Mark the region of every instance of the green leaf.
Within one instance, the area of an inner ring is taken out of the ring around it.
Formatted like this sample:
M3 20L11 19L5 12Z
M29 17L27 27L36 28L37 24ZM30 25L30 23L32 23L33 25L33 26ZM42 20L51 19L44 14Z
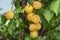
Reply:
M28 3L31 4L32 4L33 0L28 0Z
M25 36L25 40L31 40L30 36L28 34L26 35Z
M60 31L55 31L54 34L57 40L60 40Z
M39 36L36 38L35 39L31 38L29 34L26 34L25 36L25 40L40 40L40 37Z
M0 15L0 26L3 26L5 23L7 19L6 19L4 15Z
M16 27L16 25L14 21L15 20L11 20L9 24L8 25L8 31L11 36L13 34Z
M59 4L60 1L58 0L56 0L52 2L50 8L56 15L57 16L59 11L59 7L60 3Z
M20 19L22 18L16 18L16 22L19 26L21 22L24 22Z
M59 31L60 31L60 25L54 30Z
M52 19L53 15L54 14L49 11L49 10L45 10L43 13L44 17L48 22Z
M54 31L49 30L47 33L46 37L45 35L45 40L57 40L54 34Z
M35 40L41 40L39 35Z
M24 9L21 8L23 7L17 6L15 10L17 14L18 13L24 13Z
M47 36L46 36L45 40L52 40L50 35L49 35Z
M60 15L60 4L59 6L59 11L58 9Z
M1 18L2 19L0 14L0 25L2 22Z

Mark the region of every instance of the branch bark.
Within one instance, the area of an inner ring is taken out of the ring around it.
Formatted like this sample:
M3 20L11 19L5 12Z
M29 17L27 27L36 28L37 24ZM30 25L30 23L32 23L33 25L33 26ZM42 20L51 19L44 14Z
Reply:
M7 39L0 30L0 36L2 40L7 40Z
M23 9L27 4L27 0L20 0L20 7L21 5ZM25 40L25 27L23 31L23 32L20 33L20 40ZM26 20L25 17L25 13L20 13L19 15L20 17L24 22L24 24Z

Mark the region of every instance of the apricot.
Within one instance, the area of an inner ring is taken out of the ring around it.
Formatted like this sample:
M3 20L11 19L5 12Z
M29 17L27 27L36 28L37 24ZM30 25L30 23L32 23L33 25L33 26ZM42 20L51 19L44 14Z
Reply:
M33 24L34 23L36 23L40 22L40 17L38 15L34 15L32 19Z
M37 1L34 1L33 4L33 8L36 9L40 9L42 6L41 2Z
M41 25L42 24L38 23L36 25L37 30L40 30L41 29Z
M37 38L38 36L38 35L37 31L32 31L34 32L30 32L30 37L33 38Z
M29 29L31 31L36 31L36 25L34 24L30 24Z
M32 13L33 9L34 8L30 5L26 5L24 9L27 14Z
M28 21L31 21L34 15L34 13L29 13L27 16Z
M8 11L7 11L5 16L6 16L7 19L13 19L14 15L14 12L10 10Z

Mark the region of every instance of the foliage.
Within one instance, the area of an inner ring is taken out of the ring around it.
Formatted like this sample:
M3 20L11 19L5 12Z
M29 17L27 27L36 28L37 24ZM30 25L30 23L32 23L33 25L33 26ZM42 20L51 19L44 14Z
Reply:
M20 33L24 31L24 27L26 31L25 32L25 40L43 40L41 39L48 40L60 40L60 0L37 0L43 4L41 5L43 5L41 9L35 10L34 9L34 13L35 13L41 17L41 22L40 20L42 27L40 31L39 30L39 35L36 39L32 39L29 34L28 25L28 21L23 20L24 17L22 18L19 17L19 15L24 14L24 9L21 9L23 8L19 5L20 3L19 4L20 0L15 1L17 0L15 0L13 3L15 4L16 2L16 7L14 11L15 17L9 21L9 22L6 26L6 22L9 20L5 17L5 14L1 15L0 16L0 30L7 39L8 40L17 40L21 39L20 36L21 36ZM28 3L32 5L32 2L35 0L28 0ZM18 3L18 7L17 5ZM0 39L2 39L1 37ZM25 17L25 19L26 19L26 18ZM1 34L0 33L0 35L1 35Z

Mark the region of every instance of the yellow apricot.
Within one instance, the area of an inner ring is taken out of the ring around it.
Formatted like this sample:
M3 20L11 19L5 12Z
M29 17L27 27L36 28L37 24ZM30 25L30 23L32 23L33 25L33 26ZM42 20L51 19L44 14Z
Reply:
M31 21L34 15L34 13L29 13L27 16L28 21Z
M36 25L34 24L30 24L29 29L31 31L36 31Z
M13 19L14 15L14 12L10 10L8 11L7 11L5 16L6 16L7 19Z
M41 29L41 24L40 23L36 23L36 27L38 31L39 30Z
M26 5L24 9L26 13L29 13L27 14L32 13L33 9L34 8L30 5Z
M31 38L35 38L39 36L38 35L37 31L32 31L34 32L30 32L30 36Z
M33 4L33 8L35 9L39 9L43 6L42 5L39 1L34 1Z
M38 15L34 15L32 19L33 24L34 23L36 23L40 22L40 17Z

